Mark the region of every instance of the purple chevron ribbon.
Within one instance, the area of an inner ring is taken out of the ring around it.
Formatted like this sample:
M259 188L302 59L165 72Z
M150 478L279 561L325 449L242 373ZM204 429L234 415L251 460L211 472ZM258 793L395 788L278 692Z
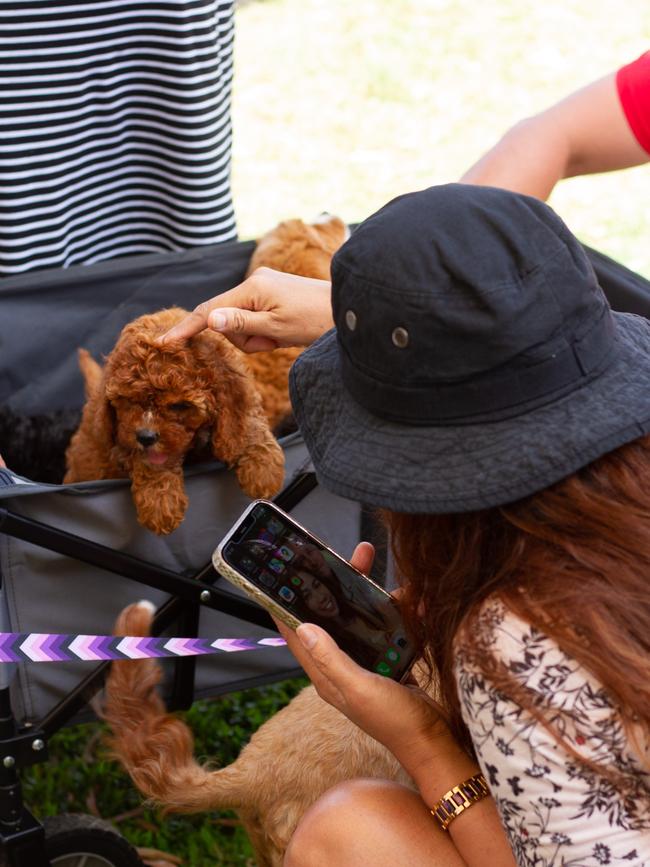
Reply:
M285 646L285 640L279 637L270 637L257 640L244 638L220 638L213 640L201 638L110 636L74 634L26 633L0 632L0 663L75 661L97 661L131 659L192 656L280 647Z

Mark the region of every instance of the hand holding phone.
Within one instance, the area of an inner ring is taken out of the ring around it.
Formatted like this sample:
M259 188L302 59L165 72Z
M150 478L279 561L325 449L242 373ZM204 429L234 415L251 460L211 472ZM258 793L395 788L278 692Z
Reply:
M316 623L325 629L343 650L362 667L397 680L404 678L413 661L413 650L405 632L397 606L391 596L272 503L257 500L248 507L214 552L213 563L221 574L257 601L283 622L294 628L304 622Z
M388 748L415 780L416 769L427 768L426 775L431 776L431 768L440 767L440 755L460 763L467 762L468 756L456 743L448 726L446 714L430 694L417 686L415 678L411 678L408 686L364 670L339 648L327 633L311 624L301 625L295 633L282 624L277 624L292 652L309 677L321 698L336 708L365 732ZM458 778L464 775L459 769ZM470 770L465 777L476 771Z

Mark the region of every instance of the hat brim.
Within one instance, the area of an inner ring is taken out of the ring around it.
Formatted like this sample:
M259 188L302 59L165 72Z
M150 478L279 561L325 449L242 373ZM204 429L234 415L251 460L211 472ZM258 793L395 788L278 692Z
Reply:
M329 332L298 357L291 371L291 397L296 417L321 483L336 494L374 506L409 513L447 513L473 511L512 502L542 490L612 450L650 431L650 320L631 314L614 313L619 349L616 360L599 376L571 393L520 416L494 422L446 426L411 426L381 419L369 413L350 397L342 383L336 331Z

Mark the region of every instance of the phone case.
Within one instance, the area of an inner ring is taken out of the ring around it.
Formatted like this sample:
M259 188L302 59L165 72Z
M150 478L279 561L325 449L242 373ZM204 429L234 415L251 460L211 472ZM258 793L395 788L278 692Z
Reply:
M252 584L243 576L231 567L222 557L219 548L213 553L212 560L215 569L225 578L278 619L294 630L301 624L299 620L284 609L273 599L257 587Z

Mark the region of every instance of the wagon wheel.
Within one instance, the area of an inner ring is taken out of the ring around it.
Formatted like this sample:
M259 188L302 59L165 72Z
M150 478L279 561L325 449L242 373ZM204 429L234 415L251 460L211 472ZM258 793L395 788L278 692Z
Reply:
M106 821L84 814L64 814L43 820L46 842L45 849L53 867L143 867L143 863L138 856L136 851L120 833Z
M64 814L58 816L46 818L43 823L45 834L45 851L53 867L145 867L134 848L108 822L88 815L80 814ZM0 867L5 867L7 862L0 853Z

